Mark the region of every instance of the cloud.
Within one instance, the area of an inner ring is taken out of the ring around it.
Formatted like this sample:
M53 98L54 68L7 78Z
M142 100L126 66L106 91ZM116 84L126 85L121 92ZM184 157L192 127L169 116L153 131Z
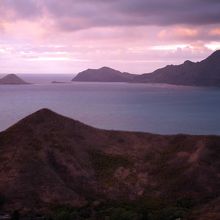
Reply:
M199 60L210 54L212 50L219 48L220 24L220 0L214 0L0 0L0 61L0 71L13 68L17 71L28 72L38 71L42 72L51 71L69 72L82 70L89 67L94 68L108 65L123 71L131 71L135 73L146 72L170 63L181 63L186 59Z
M186 39L184 40L188 39L192 40L193 39L198 38L199 35L201 30L198 29L194 27L195 28L189 27L191 28L187 27L175 26L174 27L170 27L165 29L162 29L158 34L158 38L162 40L163 39Z
M165 26L181 24L182 25L201 25L216 24L220 23L220 2L216 1L194 0L195 1L187 0L133 0L108 0L104 1L96 0L85 1L73 0L58 1L50 0L45 0L44 5L47 11L55 20L60 29L71 31L95 27L112 26L131 26L146 25Z
M103 1L99 0L86 0L82 1L78 0L16 0L1 0L0 12L2 17L9 19L32 19L41 16L51 16L54 20L55 24L61 29L68 31L83 29L94 27L111 26L125 26L152 25L163 26L180 24L191 25L199 25L216 24L220 23L220 1L214 0L209 1L201 0L134 0L107 0Z
M170 41L176 42L181 41L189 43L191 42L200 41L206 42L207 41L219 41L220 32L220 28L219 27L214 25L200 26L190 26L172 25L174 26L163 27L158 31L157 36L158 40L160 40L166 42L172 42Z
M220 37L220 28L215 28L211 30L210 30L209 34L212 36Z
M0 7L0 15L1 13L0 19L14 20L15 19L32 19L42 15L42 4L40 4L41 0L40 1L34 0L1 0Z
M189 25L190 24L196 24L198 25L218 23L220 22L220 16L219 12L220 6L220 1L190 0L150 0L144 1L140 0L134 1L131 0L127 1L124 0L123 3L128 2L128 4L121 4L121 10L128 14L133 15L141 21L146 24L162 25L185 24Z

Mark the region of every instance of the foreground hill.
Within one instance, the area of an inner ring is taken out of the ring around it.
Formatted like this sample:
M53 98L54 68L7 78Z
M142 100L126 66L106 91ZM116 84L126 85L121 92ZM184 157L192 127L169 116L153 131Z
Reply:
M122 72L112 69L108 67L103 67L99 69L88 69L77 74L73 80L71 81L76 81L93 82L127 82L133 79L134 75L132 74Z
M0 85L3 84L10 84L15 85L26 84L30 84L26 82L19 77L15 74L9 74L0 79Z
M186 61L180 65L169 65L163 68L157 70L151 73L139 75L134 78L133 82L150 83L164 83L180 85L201 86L220 86L220 49L204 60L200 62L195 63L190 61Z
M219 158L220 152L220 136L206 136L174 135L166 136L144 133L100 130L71 119L64 117L46 109L42 109L24 119L0 134L0 197L5 198L3 210L13 210L17 209L23 212L50 212L52 207L68 206L69 213L82 216L74 219L85 219L92 216L96 219L102 219L106 216L114 215L109 219L178 219L176 218L201 220L210 219L215 220L220 219L220 162ZM131 216L126 218L120 217L112 218L116 216Z

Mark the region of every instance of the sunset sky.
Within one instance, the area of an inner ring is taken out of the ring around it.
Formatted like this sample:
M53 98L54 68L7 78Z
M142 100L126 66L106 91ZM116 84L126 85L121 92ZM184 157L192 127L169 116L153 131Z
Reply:
M203 59L215 50L220 48L220 0L215 0L0 0L0 73L76 73L88 68L98 68L104 66L109 66L116 69L133 73L146 73L169 64L178 64L187 59L198 61Z

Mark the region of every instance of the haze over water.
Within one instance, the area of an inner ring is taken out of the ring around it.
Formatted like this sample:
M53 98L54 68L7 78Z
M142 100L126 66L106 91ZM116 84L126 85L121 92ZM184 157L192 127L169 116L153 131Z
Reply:
M119 130L140 131L167 134L185 133L194 134L220 134L220 89L216 88L207 88L161 85L118 83L78 83L78 82L63 84L52 84L49 82L55 80L68 81L72 79L72 75L25 75L21 76L26 80L38 83L31 85L22 85L16 86L8 85L0 86L0 130L3 130L12 125L22 118L35 111L42 108L49 108L59 113L99 128Z

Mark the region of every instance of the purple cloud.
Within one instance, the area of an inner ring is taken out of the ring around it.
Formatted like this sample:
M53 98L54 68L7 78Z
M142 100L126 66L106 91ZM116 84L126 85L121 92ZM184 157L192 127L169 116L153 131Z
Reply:
M26 19L45 15L45 13L49 13L60 27L67 30L85 29L85 28L105 26L118 26L123 25L127 26L132 25L155 25L162 26L179 24L196 25L216 24L220 23L220 1L216 0L207 1L203 0L143 0L107 0L103 1L99 0L86 0L82 1L78 0L18 0L2 0L0 8L0 11L3 15L6 14L8 9L14 12L14 17Z
M25 72L41 68L40 72L53 70L71 72L75 69L77 71L88 67L95 68L102 66L108 65L123 71L146 72L170 63L180 63L186 59L199 60L205 57L217 48L220 48L220 0L0 0L0 60L4 60L0 66L0 70L8 70L10 73L11 68Z
M40 16L42 13L42 6L40 3L40 1L32 0L1 0L0 7L0 14L1 12L0 20L3 19L10 19L8 20L15 19L31 19Z

